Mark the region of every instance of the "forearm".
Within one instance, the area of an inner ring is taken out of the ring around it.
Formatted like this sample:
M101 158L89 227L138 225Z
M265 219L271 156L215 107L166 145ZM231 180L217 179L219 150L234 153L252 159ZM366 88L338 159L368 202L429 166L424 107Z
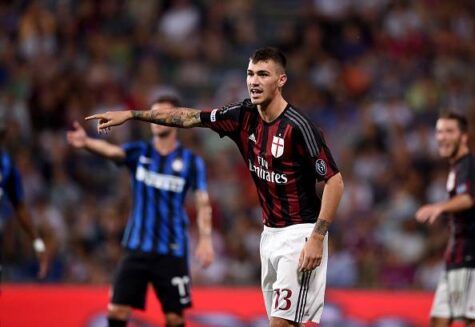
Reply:
M201 127L200 110L188 108L173 108L171 109L165 109L155 110L155 109L144 111L131 111L131 119L138 120L163 125L175 127L188 128L199 126Z
M117 160L115 161L121 160L125 158L125 154L124 150L120 147L103 140L91 138L87 137L84 148L90 152L104 157L113 160Z
M212 232L212 209L209 200L209 195L205 192L198 192L196 196L197 216L197 223L199 236L200 238L205 237L210 237Z
M338 174L332 177L327 181L323 192L321 205L321 209L318 216L317 221L315 225L313 230L312 235L319 236L325 236L332 221L335 215L342 196L343 194L344 186L341 174Z
M472 207L474 204L473 198L468 194L462 194L454 197L447 201L440 203L440 206L442 210L442 212L447 213L452 213L461 211L466 210Z
M31 240L33 240L37 238L38 237L38 233L36 229L33 224L31 217L28 212L24 203L20 203L16 205L15 209L17 217L22 228L26 233Z

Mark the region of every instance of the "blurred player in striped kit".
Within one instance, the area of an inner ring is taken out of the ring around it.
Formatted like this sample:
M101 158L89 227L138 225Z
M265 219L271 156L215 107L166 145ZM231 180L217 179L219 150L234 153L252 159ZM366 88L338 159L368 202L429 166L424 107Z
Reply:
M38 278L42 278L46 277L48 268L47 250L44 242L39 236L38 232L33 224L32 219L24 201L23 189L21 176L12 159L8 153L3 148L3 144L0 144L0 215L3 215L0 218L0 249L1 249L4 220L7 217L3 217L7 209L5 206L11 204L23 230L26 232L31 241L39 262ZM6 123L4 117L0 117L0 143L3 143L4 138L6 131ZM1 250L0 252L0 280L3 268L2 269Z
M161 303L165 316L166 326L171 327L185 326L183 310L191 306L190 281L188 262L188 219L184 207L185 195L190 188L194 191L199 232L199 239L195 254L202 266L207 267L212 261L214 256L211 241L211 208L208 196L205 169L203 160L181 145L177 139L177 129L170 127L151 125L153 139L149 141L139 141L118 146L103 140L90 138L80 124L75 121L74 130L67 133L68 142L75 148L81 148L126 166L132 175L133 193L133 208L123 238L123 246L126 250L115 277L112 296L108 308L109 327L126 326L132 308L144 309L148 282L152 284ZM162 95L153 104L152 109L173 109L180 103L175 95Z
M450 167L446 186L449 199L438 203L424 205L416 213L416 219L421 222L432 223L443 214L447 214L450 219L450 239L445 255L446 269L439 282L434 299L431 312L431 326L436 327L450 326L454 320L465 320L466 326L475 327L475 201L475 158L468 147L468 126L467 119L463 116L454 112L444 112L438 119L436 125L436 135L439 155L444 159L448 160Z

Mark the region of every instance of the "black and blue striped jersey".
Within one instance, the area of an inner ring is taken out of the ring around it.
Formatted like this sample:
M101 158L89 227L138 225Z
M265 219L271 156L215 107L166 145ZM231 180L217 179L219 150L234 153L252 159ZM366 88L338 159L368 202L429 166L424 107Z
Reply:
M131 173L133 196L133 206L123 238L123 246L130 250L152 253L167 254L182 257L186 255L188 244L188 235L187 230L189 222L184 206L185 197L188 189L206 191L207 187L205 167L202 159L187 149L180 145L172 152L167 155L161 155L155 149L152 142L140 141L125 144L122 146L127 156L123 163L128 167Z

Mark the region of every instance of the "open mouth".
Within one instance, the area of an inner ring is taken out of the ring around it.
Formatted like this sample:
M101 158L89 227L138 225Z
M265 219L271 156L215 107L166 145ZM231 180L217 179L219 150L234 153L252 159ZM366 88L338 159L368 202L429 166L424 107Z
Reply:
M256 96L257 96L263 93L264 92L260 89L255 88L251 88L250 91L251 95Z
M451 148L450 144L440 144L439 143L438 148L443 151L447 151L451 150Z

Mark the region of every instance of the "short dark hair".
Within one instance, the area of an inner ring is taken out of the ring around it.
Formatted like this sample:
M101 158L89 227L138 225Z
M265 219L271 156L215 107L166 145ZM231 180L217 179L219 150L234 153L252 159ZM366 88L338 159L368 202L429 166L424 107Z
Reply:
M445 111L444 111L439 114L439 119L448 119L457 121L458 126L461 132L466 133L468 132L468 122L467 118L463 115L457 112L449 110Z
M181 105L181 101L178 95L169 93L170 94L166 93L168 94L163 94L155 98L151 103L151 105L163 103L169 103L173 105L175 107L180 107Z
M265 47L263 48L258 49L251 55L250 60L254 63L258 63L256 62L271 60L279 64L285 71L287 60L285 56L282 51L281 52L278 48L272 47Z

